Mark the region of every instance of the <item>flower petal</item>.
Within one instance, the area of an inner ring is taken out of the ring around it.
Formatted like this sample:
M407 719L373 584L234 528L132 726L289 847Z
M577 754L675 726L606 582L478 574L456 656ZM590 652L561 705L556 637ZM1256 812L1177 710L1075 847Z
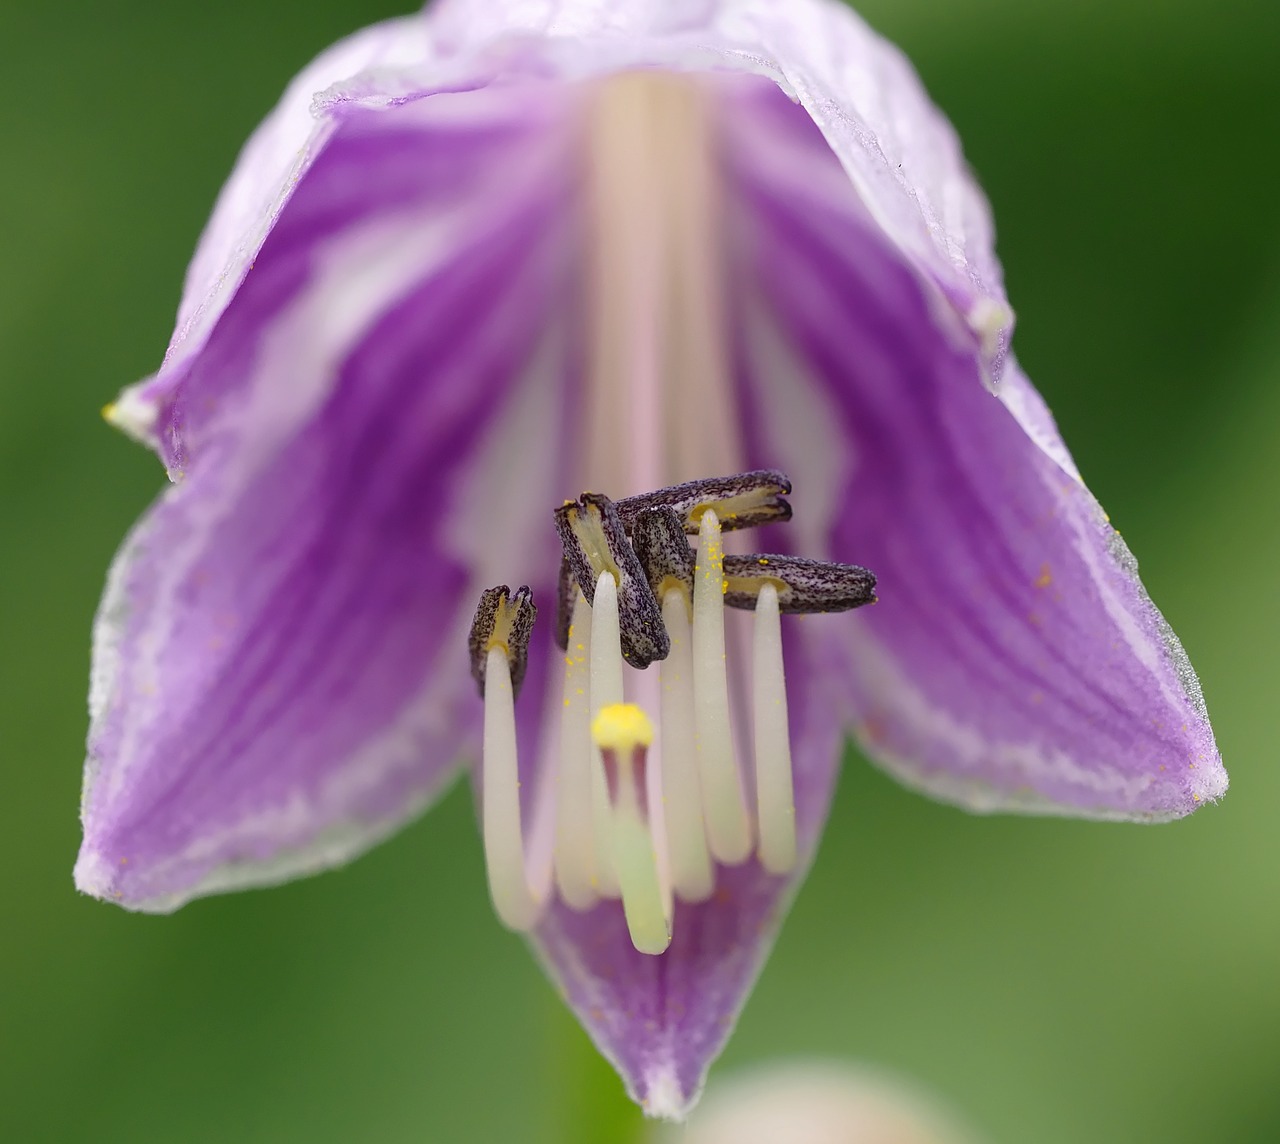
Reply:
M860 735L867 750L912 786L977 810L1012 809L1143 820L1177 817L1222 794L1227 785L1194 674L1172 633L1141 587L1132 558L1079 478L1038 396L1012 360L995 395L985 385L979 336L959 337L932 283L905 261L855 195L831 193L839 168L801 110L781 107L794 132L738 131L735 148L741 249L751 252L736 278L744 287L747 389L757 408L758 453L790 471L799 497L821 488L820 543L833 558L866 563L879 577L881 604L856 622L844 655Z
M248 140L215 206L187 274L185 288L167 358L171 362L197 352L232 297L293 190L338 125L336 119L313 114L313 99L331 85L370 69L397 67L422 58L428 47L421 18L411 16L370 26L328 48L292 80L275 109Z
M491 100L494 122L459 141L449 97L349 116L283 211L249 274L168 400L172 458L184 476L136 527L113 568L97 625L79 886L138 909L168 910L201 893L275 881L343 861L389 832L432 799L474 738L477 712L461 647L480 586L514 555L538 549L543 507L551 501L553 457L515 455L522 433L553 428L564 382L562 327L575 243L565 202L569 192L557 93ZM350 191L373 170L381 179L380 211L351 212ZM483 499L505 471L502 499ZM545 563L554 568L554 536L547 535Z
M816 664L837 631L838 617L806 617L803 633L792 624L786 634L791 699L798 865L787 877L770 876L753 858L740 867L718 867L714 897L702 904L676 902L672 944L661 957L638 953L632 945L620 906L613 901L579 913L557 901L534 935L534 948L603 1055L615 1065L632 1097L652 1116L680 1120L696 1102L710 1065L727 1040L772 944L785 913L813 858L831 800L843 735L837 689L845 684L836 672L810 673L790 665ZM803 653L799 645L813 641L814 646Z
M561 75L572 76L639 66L665 66L680 70L736 70L765 75L802 106L819 129L880 232L949 299L962 320L981 338L984 366L993 377L1000 373L1013 319L1004 297L1002 270L995 256L989 205L968 171L955 130L930 100L910 62L845 4L830 0L628 0L589 5L575 0L444 0L431 9L429 19L434 41L451 52L492 53L495 43L519 44L520 52L541 57Z

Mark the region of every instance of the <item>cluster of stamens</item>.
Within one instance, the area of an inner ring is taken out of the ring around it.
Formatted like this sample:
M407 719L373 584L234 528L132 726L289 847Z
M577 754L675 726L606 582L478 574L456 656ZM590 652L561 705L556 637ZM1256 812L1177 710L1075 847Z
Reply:
M559 736L552 877L543 885L528 875L521 817L514 705L525 671L536 611L529 588L494 587L483 594L471 629L471 668L484 700L483 831L491 897L503 924L520 931L534 927L553 892L577 911L620 897L633 944L641 953L660 954L671 941L674 901L703 902L714 892L717 866L742 864L755 853L768 874L785 875L797 862L795 816L780 614L838 612L874 602L875 576L864 568L782 555L726 555L722 533L791 519L790 482L781 472L767 470L679 485L617 501L591 492L556 509L555 522L563 547L558 596L557 642L566 654ZM753 815L734 745L725 646L725 606L754 611L750 692L755 802ZM631 666L629 685L649 703L626 702L624 663ZM644 707L657 708L656 729Z

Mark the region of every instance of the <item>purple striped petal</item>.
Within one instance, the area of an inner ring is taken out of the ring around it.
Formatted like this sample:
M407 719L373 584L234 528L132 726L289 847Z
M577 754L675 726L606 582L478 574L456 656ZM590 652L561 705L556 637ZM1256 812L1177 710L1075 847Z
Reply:
M629 1093L651 1116L681 1119L698 1099L708 1069L730 1035L794 895L812 862L830 805L844 737L839 718L845 681L825 660L843 632L843 617L819 616L786 627L788 690L791 703L798 865L787 877L770 876L752 859L740 867L719 867L713 898L703 904L675 903L672 946L661 956L646 956L633 948L617 901L579 913L557 902L533 936L540 958L598 1047L620 1072Z
M544 548L546 567L554 567L554 536L542 543L522 493L541 510L553 495L554 454L515 453L510 419L553 433L565 372L560 363L568 269L574 260L559 95L496 100L490 125L459 140L448 98L348 117L288 203L238 291L166 400L170 462L183 476L134 530L113 568L96 629L89 757L83 807L85 838L76 873L81 889L138 909L167 910L200 893L279 880L349 859L425 806L473 746L478 713L465 663L458 658L480 583ZM357 192L372 173L380 183L372 204Z
M312 104L318 92L369 69L395 67L421 59L427 51L425 31L419 18L391 20L366 28L327 49L292 81L275 109L248 140L232 174L224 186L188 270L184 293L165 364L171 367L200 349L232 297L291 194L338 125L334 117L313 115Z
M953 127L930 100L909 61L842 2L828 0L620 0L605 4L571 0L442 0L430 9L431 36L442 52L486 55L498 44L519 44L523 54L540 56L559 75L576 76L639 66L664 66L683 71L734 70L763 75L794 99L816 124L879 231L951 301L959 320L980 336L985 367L998 375L1013 323L1004 297L1002 270L994 252L993 230L988 203L972 178Z
M779 103L778 114L793 121L792 139L753 128L736 132L739 249L749 252L737 280L753 284L743 302L754 314L745 356L761 454L790 471L797 488L822 487L828 513L814 539L834 558L864 562L879 574L881 604L855 624L843 658L850 687L844 706L869 751L907 783L975 810L1014 809L1117 819L1161 820L1186 814L1223 793L1227 784L1194 675L1176 639L1141 587L1131 556L1076 473L1042 404L1013 361L993 394L984 384L980 339L956 337L928 280L922 281L854 195L833 193L842 173L802 111Z

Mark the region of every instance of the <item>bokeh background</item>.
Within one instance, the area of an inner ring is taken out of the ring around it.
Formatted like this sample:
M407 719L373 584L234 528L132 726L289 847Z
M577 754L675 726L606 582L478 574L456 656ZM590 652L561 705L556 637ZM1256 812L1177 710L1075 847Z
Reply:
M798 1053L865 1059L915 1076L1004 1144L1280 1141L1280 769L1276 765L1280 629L1280 210L1280 29L1273 0L866 0L863 13L906 49L955 123L995 204L1022 360L1049 398L1083 471L1142 561L1146 581L1198 666L1234 785L1225 802L1180 823L1154 828L969 816L906 793L858 758L850 758L819 859L714 1078L748 1062ZM635 1140L641 1122L526 953L490 916L469 796L464 789L352 868L275 890L201 901L168 918L134 916L76 895L72 886L90 616L114 545L163 483L157 462L100 423L102 402L160 361L189 250L241 142L293 73L322 46L359 25L402 10L395 0L228 0L220 5L4 1L0 9L0 1096L0 1140L34 1142L534 1141L564 1143Z

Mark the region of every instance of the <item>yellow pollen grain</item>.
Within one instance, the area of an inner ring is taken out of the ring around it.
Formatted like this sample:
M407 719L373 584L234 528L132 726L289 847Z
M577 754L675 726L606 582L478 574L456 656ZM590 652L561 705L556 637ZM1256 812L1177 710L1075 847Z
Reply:
M1041 567L1040 573L1038 577L1034 582L1034 586L1039 589L1044 589L1051 585L1053 579L1051 569L1049 563L1044 563Z

